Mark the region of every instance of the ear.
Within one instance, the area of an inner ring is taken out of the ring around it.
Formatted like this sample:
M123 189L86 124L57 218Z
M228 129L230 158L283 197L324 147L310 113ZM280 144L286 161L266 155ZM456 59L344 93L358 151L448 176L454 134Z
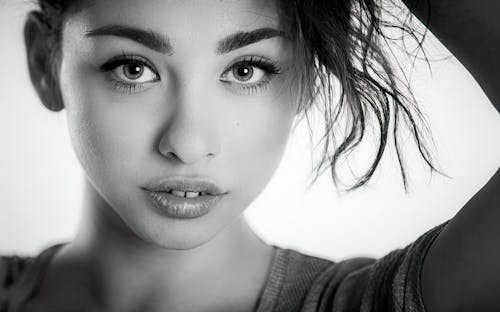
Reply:
M45 107L52 111L61 111L64 107L59 86L58 74L53 70L55 61L52 57L54 48L51 38L51 30L40 12L33 11L28 14L24 27L24 37L26 49L29 72L32 83L38 95Z

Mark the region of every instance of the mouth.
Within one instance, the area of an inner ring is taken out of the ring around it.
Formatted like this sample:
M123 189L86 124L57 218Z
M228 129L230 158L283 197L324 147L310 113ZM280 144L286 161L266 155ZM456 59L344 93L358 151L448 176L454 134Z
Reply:
M201 192L185 191L173 190L175 189L171 190L163 191L166 193L171 194L174 196L182 198L195 198L201 196L214 195L206 192Z
M187 198L190 198L198 196L222 195L226 192L214 182L204 179L193 178L175 177L169 177L169 178L149 183L145 188L151 191L155 191L169 193L175 196Z
M220 200L227 192L213 182L205 179L178 177L169 177L169 178L153 182L147 185L143 188L146 192L149 200L153 205L157 209L163 214L169 217L180 219L187 219L200 217L206 214L214 208Z

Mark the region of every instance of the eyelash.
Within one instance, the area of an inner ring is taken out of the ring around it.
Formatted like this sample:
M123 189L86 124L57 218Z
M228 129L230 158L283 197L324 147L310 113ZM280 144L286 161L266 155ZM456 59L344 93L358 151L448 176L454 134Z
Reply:
M264 71L266 76L266 80L251 84L242 84L224 81L220 80L224 83L236 85L236 88L247 93L248 94L252 94L261 91L265 90L271 82L273 76L279 75L281 73L281 69L276 62L274 62L266 58L259 56L247 56L240 60L236 62L231 65L224 71L223 75L225 75L230 71L240 66L246 66L255 67L260 69Z
M280 74L281 70L277 63L260 56L247 56L242 59L232 64L224 71L223 75L226 75L230 71L240 66L244 66L255 67L263 70L266 76L266 80L250 84L245 84L226 81L221 80L223 83L232 85L240 91L250 94L265 90L271 82L272 77ZM160 79L159 75L152 64L143 58L123 52L122 55L115 57L111 59L100 67L101 71L106 72L113 84L113 87L120 92L131 94L142 91L147 83L139 83L127 82L114 78L111 72L120 66L135 64L146 67L154 73L158 77L153 81L159 81Z
M102 71L108 74L109 78L112 82L115 89L119 91L127 94L131 94L142 91L147 83L139 83L127 82L114 78L111 72L120 66L134 64L146 67L154 73L157 78L153 81L159 81L160 79L159 75L152 64L146 60L144 58L122 52L122 55L115 57L111 59L100 67L101 71Z

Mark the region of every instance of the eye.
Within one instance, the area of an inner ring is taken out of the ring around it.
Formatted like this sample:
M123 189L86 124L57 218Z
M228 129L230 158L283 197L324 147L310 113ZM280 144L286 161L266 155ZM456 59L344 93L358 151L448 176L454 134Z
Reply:
M137 56L124 53L122 55L113 58L101 66L101 70L105 73L107 78L113 83L113 87L118 91L126 93L133 93L145 90L152 86L154 82L160 81L160 77L152 64L144 58Z
M261 81L266 77L266 73L261 69L255 66L249 64L241 63L233 67L228 71L226 73L221 80L227 82L234 82L248 84L252 84Z
M130 62L125 64L119 65L114 69L110 71L116 78L124 82L139 83L143 83L152 82L158 79L158 75L152 71L149 67L143 64Z
M252 57L246 57L230 66L220 77L220 81L230 84L238 85L241 87L253 87L265 84L270 82L272 76L280 73L278 66L271 61L264 58L251 56Z

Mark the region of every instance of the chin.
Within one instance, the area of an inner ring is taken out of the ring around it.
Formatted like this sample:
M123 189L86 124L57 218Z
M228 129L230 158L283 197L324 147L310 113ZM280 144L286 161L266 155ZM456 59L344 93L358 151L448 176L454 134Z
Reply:
M210 242L215 237L217 233L210 235L173 235L157 237L152 237L152 243L161 248L171 250L190 250L195 249L204 245Z
M151 220L154 222L138 222L141 224L130 224L131 229L141 240L160 248L174 250L189 250L198 248L210 242L220 233L222 229L214 226L213 224L209 224L208 220L203 220L199 218L191 220L186 220L162 219Z

